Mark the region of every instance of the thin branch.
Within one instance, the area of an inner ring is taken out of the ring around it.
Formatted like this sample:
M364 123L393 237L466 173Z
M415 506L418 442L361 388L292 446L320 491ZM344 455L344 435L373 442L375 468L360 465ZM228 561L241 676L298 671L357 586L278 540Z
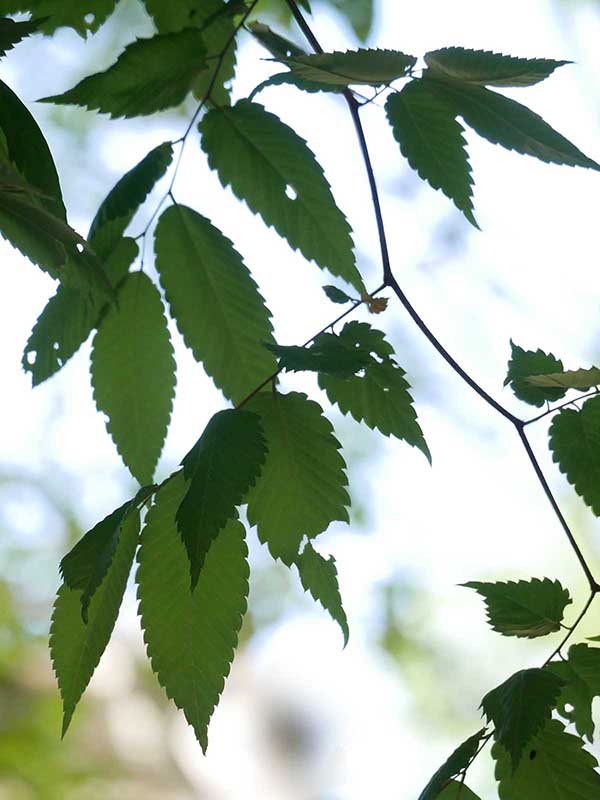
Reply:
M594 390L562 403L556 406L550 407L540 414L534 417L524 421L523 425L526 426L536 422L549 415L554 413L567 406L572 405L577 401L583 400L598 394L598 389L597 386Z
M583 608L573 624L569 629L567 634L563 638L560 643L546 660L543 666L545 666L556 656L561 654L561 650L571 637L586 614L590 606L599 591L597 590L592 590Z

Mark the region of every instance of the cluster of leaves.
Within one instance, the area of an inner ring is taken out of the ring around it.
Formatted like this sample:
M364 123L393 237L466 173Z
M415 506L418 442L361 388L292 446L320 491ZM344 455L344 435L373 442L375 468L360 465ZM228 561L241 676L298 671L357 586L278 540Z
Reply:
M192 93L199 104L182 139L158 144L115 184L98 209L85 240L68 225L55 165L41 131L21 101L0 81L0 233L59 283L27 341L22 364L36 386L58 372L92 333L91 377L95 402L122 459L140 486L139 492L91 529L61 562L62 579L52 618L51 654L64 704L64 732L110 638L134 560L142 630L153 669L169 697L181 708L204 749L209 720L224 687L249 595L246 526L254 527L273 557L298 572L302 584L349 636L333 558L320 555L311 542L334 521L347 522L350 501L341 446L321 405L302 393L281 391L277 377L284 371L314 371L331 405L358 421L430 454L418 421L406 377L385 334L366 322L347 322L339 333L322 331L302 347L277 344L269 311L249 268L226 235L201 213L176 201L174 152L194 135L220 181L296 250L358 293L355 298L336 286L323 287L330 300L353 309L363 303L375 314L385 310L386 301L367 293L353 253L352 232L313 153L301 136L253 98L267 88L290 84L301 91L341 93L358 105L353 86L388 92L385 105L392 132L409 164L433 187L441 189L474 226L471 175L460 118L486 140L551 163L600 168L535 113L488 87L525 87L541 81L567 62L513 57L452 47L425 53L425 68L416 76L417 57L398 51L367 49L311 55L258 21L246 28L286 69L263 82L247 97L231 105L227 85L234 74L236 41L255 4L218 0L144 1L157 30L154 36L129 43L111 66L43 102L73 104L114 117L140 117L178 106ZM560 800L592 800L600 785L595 760L552 714L556 713L592 741L591 702L600 692L600 647L572 645L568 658L518 672L482 698L482 709L489 725L463 743L434 775L419 800L477 797L464 783L465 772L482 745L493 735L500 798L553 796ZM185 343L231 405L215 414L176 471L156 486L155 473L169 425L176 382L176 367L168 324L173 319ZM491 626L503 635L533 638L559 631L571 595L557 581L534 579L520 582L464 584L484 596ZM592 510L600 515L600 398L590 397L580 410L561 407L552 424L550 442L555 461ZM518 398L537 407L561 399L568 389L588 390L600 381L600 369L566 371L554 356L514 347L507 380ZM81 5L50 0L8 0L5 13L30 11L30 22L0 19L0 56L36 30L47 34L67 24L83 35L94 30L113 12L117 0L97 0L92 16ZM149 224L136 239L126 233L151 191L171 169L171 181ZM135 266L152 224L157 281Z

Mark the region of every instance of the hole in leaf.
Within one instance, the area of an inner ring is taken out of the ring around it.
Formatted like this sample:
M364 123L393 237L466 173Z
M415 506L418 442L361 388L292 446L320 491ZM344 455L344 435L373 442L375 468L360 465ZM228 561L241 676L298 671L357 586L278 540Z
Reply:
M564 709L567 714L571 714L574 710L574 706L571 704L567 703L566 705L565 703Z
M55 341L52 346L55 351L57 351L61 348L60 347L59 343Z
M84 251L84 248L83 244L79 243L76 244L76 248L80 254L81 253Z
M28 365L34 365L36 361L37 355L36 351L28 351L26 355L26 360Z
M286 196L291 200L293 200L297 199L298 195L296 191L293 186L288 184L286 187L285 192Z
M87 25L90 26L94 23L95 19L95 15L93 13L89 13L85 15L84 20Z

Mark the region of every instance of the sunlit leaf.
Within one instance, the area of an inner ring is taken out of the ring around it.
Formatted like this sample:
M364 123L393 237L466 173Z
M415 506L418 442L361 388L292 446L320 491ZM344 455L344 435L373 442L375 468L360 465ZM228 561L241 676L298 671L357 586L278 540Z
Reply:
M461 81L469 83L502 87L520 87L529 86L544 80L557 68L573 62L535 58L529 59L510 56L489 51L467 49L460 47L448 47L426 53L424 59L428 67L438 77Z
M586 390L593 386L600 384L600 368L596 367L583 368L548 374L531 376L527 378L527 382L534 386L545 387L557 387L566 389L573 388L582 390Z
M511 341L511 358L508 363L507 375L504 381L505 386L509 384L516 397L524 402L541 408L546 402L556 401L564 396L566 389L556 387L556 383L551 387L533 385L529 379L533 375L563 372L563 363L552 354L539 349L535 351L528 351L515 344Z
M344 639L344 646L348 643L349 631L347 619L342 603L337 576L337 571L334 556L329 556L328 560L313 549L311 542L307 542L301 554L296 557L295 562L298 569L303 588L312 595L315 601L319 602L332 618L340 626Z

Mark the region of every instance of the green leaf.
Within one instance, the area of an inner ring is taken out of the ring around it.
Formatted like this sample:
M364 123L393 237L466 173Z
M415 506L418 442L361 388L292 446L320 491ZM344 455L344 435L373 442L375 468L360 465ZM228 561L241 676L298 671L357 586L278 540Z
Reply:
M202 147L207 154L210 167L216 170L223 185L230 186L237 197L246 201L252 211L261 215L266 224L271 225L295 249L299 249L305 257L347 281L360 291L364 291L364 285L355 265L349 226L343 214L336 206L327 181L320 166L304 140L276 116L268 112L259 104L241 100L233 106L212 110L203 119L198 126L202 136Z
M324 92L343 93L346 87L342 85L336 85L313 81L309 81L292 72L283 72L271 76L263 81L254 88L248 97L249 102L253 100L255 96L270 86L289 85L304 91L311 93Z
M249 524L257 526L259 539L267 544L272 555L288 565L296 561L302 538L312 539L327 528L335 520L349 522L347 508L351 501L346 489L345 463L339 452L341 446L334 435L332 426L323 415L321 407L303 394L294 392L287 394L264 392L254 397L246 407L260 415L268 447L267 459L255 487L247 495L247 513Z
M55 295L51 297L38 319L26 344L22 359L22 366L25 372L31 372L33 386L38 385L61 369L85 341L106 309L104 296L83 293L77 289L59 285ZM120 240L104 265L105 273L114 288L126 275L129 267L138 255L138 246L133 239L125 238Z
M564 682L557 675L540 668L531 668L518 671L500 685L485 695L481 702L481 706L489 722L493 724L495 729L494 738L509 752L514 770L517 767L525 747L544 725L545 721L550 718Z
M595 697L600 696L600 649L583 644L577 644L570 647L568 660L554 661L547 664L546 669L552 672L562 679L565 684L558 700L557 709L560 715L571 723L574 723L579 734L586 737L592 743L595 727L592 715L592 702Z
M562 389L573 389L587 390L593 386L600 384L600 368L596 367L586 368L582 368L575 370L566 370L563 372L531 376L527 378L527 382L534 386L547 387L558 387Z
M469 83L502 87L521 87L530 86L544 80L556 69L564 65L574 63L569 61L534 58L530 59L510 56L489 51L467 49L460 47L448 47L426 53L424 59L431 71L436 77Z
M373 359L367 349L351 346L345 338L329 333L321 333L315 337L310 347L272 345L266 345L279 359L279 369L284 369L288 371L312 371L335 376L341 379L349 378L373 363Z
M116 621L137 545L139 534L139 513L135 510L127 516L109 567L101 583L95 592L89 604L87 625L81 618L81 592L70 588L66 583L62 585L56 598L50 631L50 648L53 666L63 701L63 737L66 732L76 706L91 678L109 640Z
M306 51L290 40L273 31L268 25L258 21L252 21L246 26L255 39L277 59L306 55Z
M554 416L549 431L549 445L554 461L578 494L591 509L596 516L600 516L600 395L586 401L579 410L564 408Z
M355 420L366 423L370 428L378 430L386 436L392 435L418 448L431 460L431 456L417 419L405 374L393 359L394 349L385 339L385 335L368 324L353 321L345 325L339 336L351 347L359 347L373 354L377 358L365 368L364 375L342 380L330 375L319 374L319 386L325 390L331 403L337 404L343 414L351 414Z
M59 27L71 27L84 39L88 34L96 32L114 10L117 0L88 0L84 3L79 0L3 0L2 5L3 13L31 12L34 19L40 19L40 31L47 35L52 35Z
M138 558L139 567L137 574L139 609L144 637L152 667L167 694L184 713L203 749L207 748L207 727L228 675L246 605L249 572L243 526L237 521L230 521L214 542L206 558L196 590L190 594L188 557L175 525L175 514L186 488L181 472L166 483L157 494L142 534Z
M437 95L426 81L410 81L399 93L390 94L385 102L386 112L395 138L399 144L402 153L414 170L435 189L441 189L444 194L451 199L472 225L478 227L473 214L471 169L467 154L463 128L455 118L455 113L450 105Z
M372 28L374 13L374 4L373 0L332 0L332 4L344 15L361 41L365 41L368 37Z
M17 22L9 18L0 18L0 57L4 55L23 39L36 32L40 25L40 21L37 20Z
M116 305L109 308L94 339L91 360L91 375L97 409L108 416L106 426L125 464L140 484L151 483L169 424L175 387L175 362L167 324L159 292L148 276L140 271L128 275L119 288Z
M194 83L193 90L194 98L203 99L209 95L212 102L219 106L228 104L230 92L228 87L235 74L236 63L237 31L232 16L223 14L224 6L222 0L204 0L200 3L195 0L196 7L193 18L194 24L200 27L206 47L207 55L207 69L200 74ZM219 73L215 79L215 72Z
M441 792L441 793L436 796L436 800L480 800L479 796L474 793L470 788L460 781L451 780Z
M4 82L0 81L0 133L4 135L8 159L32 186L40 190L41 194L40 202L48 211L66 221L66 215L56 166L45 138L34 118L18 97Z
M247 268L229 240L204 217L186 206L174 205L162 213L155 232L156 264L171 312L187 345L228 399L237 404L260 383L276 371L276 359L265 348L263 343L274 343L270 314Z
M509 150L535 157L546 163L584 167L600 171L600 165L583 153L568 140L556 131L537 114L518 102L483 87L452 81L437 81L425 75L425 80L437 95L452 105L454 112L462 117L465 123L475 130L482 137Z
M331 302L338 304L345 304L349 302L353 302L353 298L349 296L343 291L337 287L332 285L327 285L322 287L326 295Z
M349 632L347 618L342 603L337 576L337 571L335 563L335 559L332 555L327 559L314 550L311 543L307 542L301 554L296 557L295 562L299 572L301 582L305 591L310 592L315 601L319 602L341 629L344 639L344 647L348 644Z
M212 417L201 436L183 460L184 475L189 482L188 490L177 512L176 519L178 528L189 558L192 590L195 588L211 545L227 522L237 516L236 508L243 500L250 487L254 486L264 464L267 450L259 415L243 410L227 409L217 413Z
M300 55L277 59L286 64L298 76L305 80L336 85L368 85L377 86L390 83L398 78L405 77L418 60L414 57L398 51L374 49L361 49L356 51L337 52Z
M115 245L119 241L135 214L157 182L166 172L172 160L173 152L172 142L164 142L153 149L134 167L125 174L110 191L100 206L92 222L88 235L88 240L97 253L104 256L111 252Z
M568 590L564 589L558 580L552 581L546 577L542 580L534 578L529 581L513 581L492 583L473 581L461 585L475 590L485 598L489 623L493 629L505 636L512 636L534 638L558 631L563 618L565 606L572 603Z
M505 386L509 384L516 397L524 402L541 408L546 402L556 401L564 396L567 391L563 388L534 386L528 379L533 375L563 372L563 363L552 354L546 353L539 349L535 351L526 351L511 341L511 358L508 363L508 371L504 382Z
M191 90L197 77L206 67L206 51L202 34L196 29L190 28L179 32L155 36L149 39L139 39L128 45L115 63L105 71L88 76L74 87L62 94L42 98L40 102L50 102L58 104L72 104L110 114L112 118L148 115L180 104Z
M449 757L435 773L419 796L418 800L437 800L444 788L451 780L468 767L477 752L482 739L486 732L485 727L464 741ZM466 795L466 800L470 797Z
M577 737L564 731L564 727L559 721L551 719L547 722L545 728L530 743L528 756L523 757L517 769L513 772L509 753L500 745L496 743L492 749L492 755L497 761L495 775L499 783L499 800L523 800L531 798L550 798L554 800L596 800L600 794L600 774L594 770L598 763L592 754L583 749L583 742Z

